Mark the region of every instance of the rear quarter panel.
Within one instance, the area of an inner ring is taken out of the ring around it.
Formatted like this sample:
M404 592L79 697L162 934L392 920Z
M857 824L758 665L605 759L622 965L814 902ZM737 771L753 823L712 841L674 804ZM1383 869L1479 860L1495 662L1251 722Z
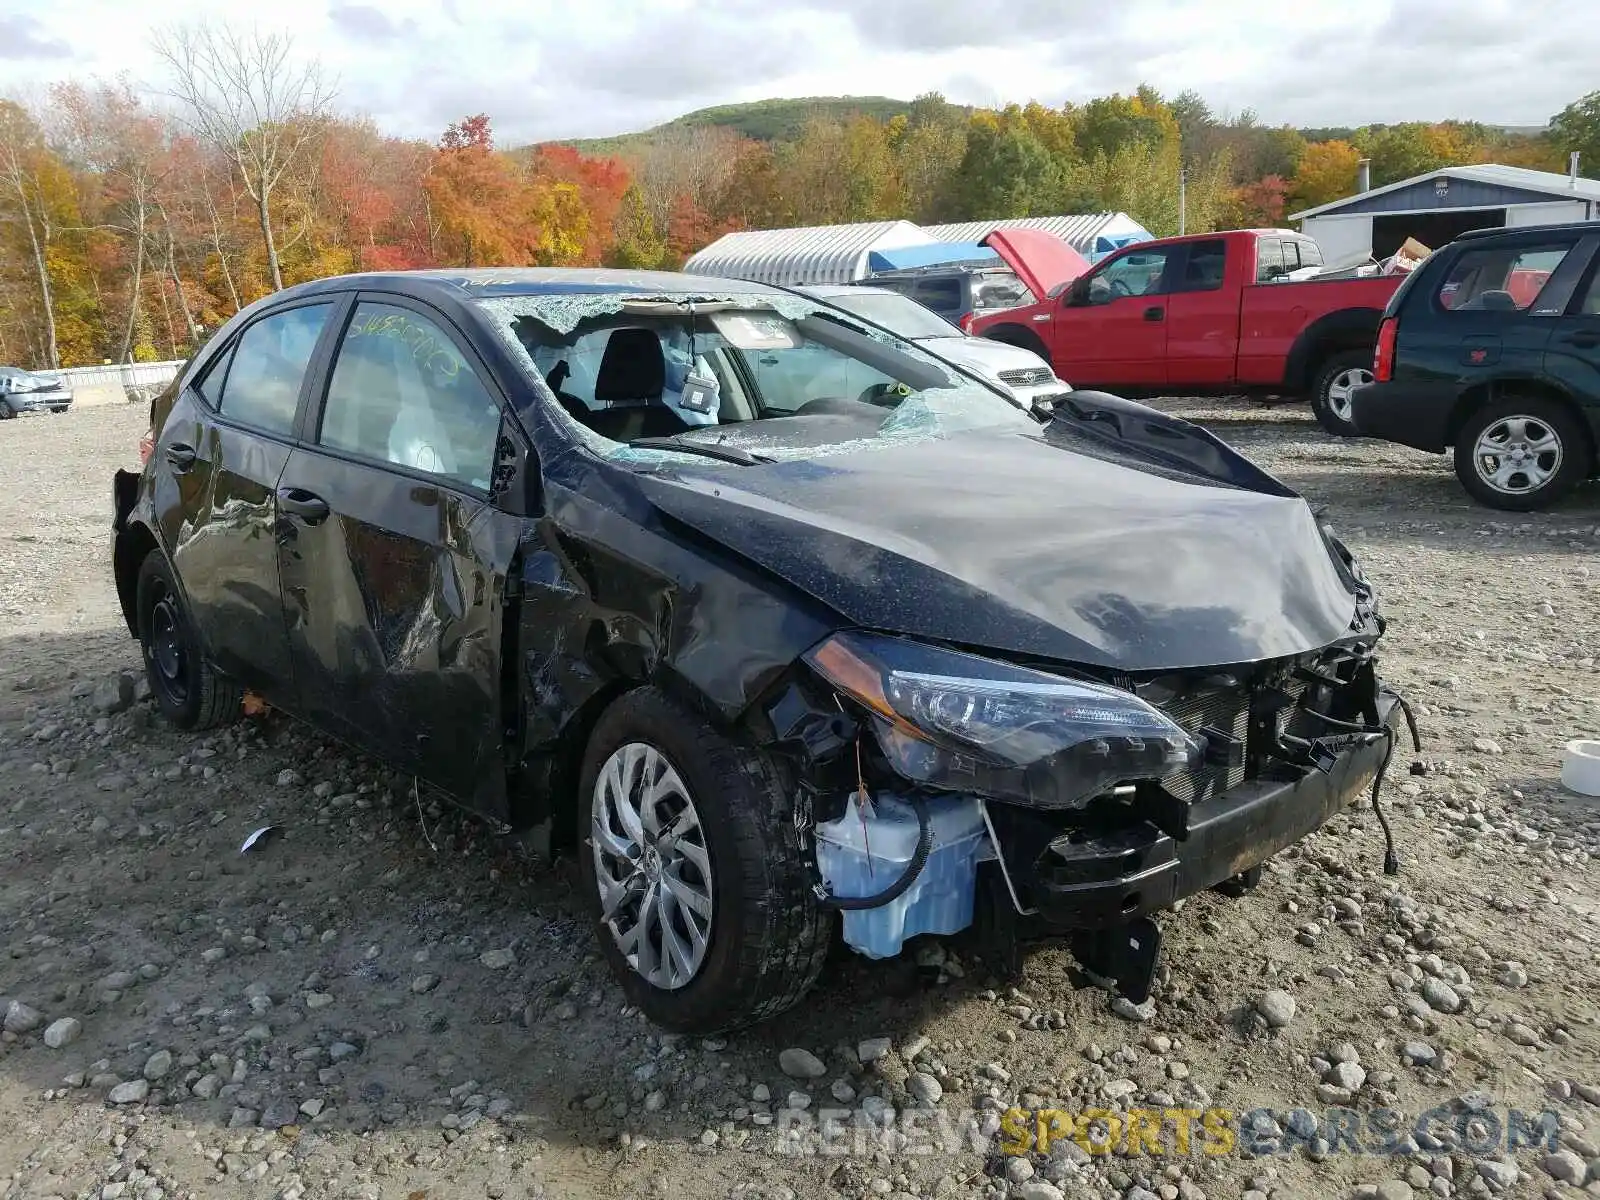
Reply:
M1240 382L1267 385L1283 384L1291 366L1290 360L1302 333L1321 318L1340 311L1370 311L1374 330L1384 307L1402 280L1401 275L1369 278L1246 285L1241 295Z

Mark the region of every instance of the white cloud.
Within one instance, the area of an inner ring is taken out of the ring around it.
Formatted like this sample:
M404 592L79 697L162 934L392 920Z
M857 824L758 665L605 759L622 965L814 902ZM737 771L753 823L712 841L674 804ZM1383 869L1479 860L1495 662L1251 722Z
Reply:
M504 143L640 129L698 106L767 97L815 94L887 94L904 98L935 89L962 103L1079 100L1148 82L1170 95L1194 87L1220 112L1253 108L1266 122L1318 126L1450 117L1535 126L1597 84L1591 66L1600 54L1600 26L1586 0L1308 0L1296 6L1277 0L1016 0L999 8L960 0L737 0L483 0L469 6L452 0L260 0L231 7L232 20L290 29L302 51L317 55L339 76L341 105L372 114L386 130L431 139L458 116L487 111ZM137 8L115 0L16 0L3 22L7 85L30 90L71 73L109 76L125 71L159 91L161 72L149 46L153 28L216 14L216 6L199 0L148 0Z

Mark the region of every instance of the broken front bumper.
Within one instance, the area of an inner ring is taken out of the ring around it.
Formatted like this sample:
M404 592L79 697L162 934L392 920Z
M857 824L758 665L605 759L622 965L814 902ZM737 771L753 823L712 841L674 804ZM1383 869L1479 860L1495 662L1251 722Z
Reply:
M1292 779L1254 779L1194 804L1189 811L1187 836L1180 840L1147 821L1105 832L1057 834L1041 844L1038 826L1022 811L997 805L990 807L999 854L1018 910L1063 928L1096 929L1124 924L1169 906L1175 901L1215 886L1259 864L1310 833L1369 792L1386 750L1382 740L1342 752L1327 771L1308 770ZM1400 737L1398 698L1386 690L1379 695L1379 716Z

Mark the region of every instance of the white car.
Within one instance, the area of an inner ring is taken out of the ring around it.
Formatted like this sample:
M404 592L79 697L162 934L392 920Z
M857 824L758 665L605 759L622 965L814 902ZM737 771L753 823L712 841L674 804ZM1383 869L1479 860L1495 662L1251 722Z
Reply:
M1073 388L1055 376L1050 364L1030 350L966 334L961 329L901 293L887 289L860 285L814 285L795 289L865 319L994 384L1030 408L1050 403Z
M12 418L23 413L40 412L65 413L70 407L73 397L72 390L55 377L38 374L14 367L0 367L0 420Z

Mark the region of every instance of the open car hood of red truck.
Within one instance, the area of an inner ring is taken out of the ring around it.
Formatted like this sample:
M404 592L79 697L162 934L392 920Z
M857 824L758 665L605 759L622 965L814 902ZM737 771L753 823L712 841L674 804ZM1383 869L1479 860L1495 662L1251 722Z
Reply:
M1042 230L1014 227L997 229L984 238L981 244L994 250L1032 292L1037 300L1044 300L1051 292L1088 271L1091 265L1083 256L1057 236Z

